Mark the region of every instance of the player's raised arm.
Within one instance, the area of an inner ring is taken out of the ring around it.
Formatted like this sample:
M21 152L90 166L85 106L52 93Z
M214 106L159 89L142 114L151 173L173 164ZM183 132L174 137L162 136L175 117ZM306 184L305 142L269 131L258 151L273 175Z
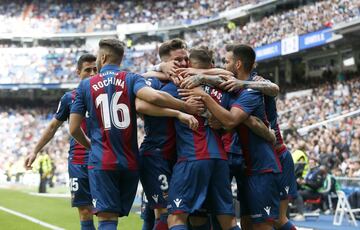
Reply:
M247 113L240 109L235 108L231 108L230 112L224 108L215 101L210 95L205 92L200 88L195 88L191 90L183 89L179 89L179 95L185 97L196 96L200 96L207 108L212 114L212 115L222 123L225 129L233 129L248 118L249 117L248 113Z
M202 113L204 109L204 105L202 104L200 100L196 101L193 100L191 104L175 98L169 94L161 91L155 90L149 87L144 87L137 91L136 96L141 99L149 103L154 104L161 107L165 107L185 112L191 114L200 114Z
M265 95L274 97L278 95L279 91L279 87L275 84L269 81L248 81L240 80L235 78L230 75L210 75L198 74L200 75L195 75L187 78L181 83L181 87L190 89L196 87L200 85L205 84L220 88L227 91L232 92L237 91L241 89L248 89L246 88L253 89L259 91Z
M279 86L269 81L244 81L236 79L233 78L226 81L225 81L219 85L219 87L227 91L232 92L237 91L241 89L251 89L256 90L264 94L269 96L276 97L279 92Z
M152 104L138 98L136 100L136 108L137 112L147 115L151 116L164 117L173 117L178 119L183 123L188 125L190 129L196 130L198 126L198 122L196 118L193 116L182 112L177 110L161 107Z
M232 72L219 68L204 69L190 68L178 68L176 71L176 73L184 78L186 78L195 75L212 75L210 76L223 75L234 76L234 74Z

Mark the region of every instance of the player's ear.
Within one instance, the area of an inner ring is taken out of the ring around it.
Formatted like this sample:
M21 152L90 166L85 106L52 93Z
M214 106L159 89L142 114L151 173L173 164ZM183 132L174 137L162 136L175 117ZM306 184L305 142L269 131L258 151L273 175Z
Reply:
M238 68L238 70L241 69L242 65L242 64L241 60L236 60L235 66L237 70Z
M106 63L107 59L107 55L104 53L100 55L102 56L100 58L102 66Z
M81 72L82 71L77 68L76 71L77 75L79 76Z

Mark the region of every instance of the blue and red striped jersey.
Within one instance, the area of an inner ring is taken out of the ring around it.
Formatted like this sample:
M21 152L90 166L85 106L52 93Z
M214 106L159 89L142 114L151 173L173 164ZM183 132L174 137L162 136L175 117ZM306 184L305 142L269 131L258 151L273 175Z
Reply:
M207 123L207 119L203 117L197 116L196 117L199 122L199 128L195 131L191 130L187 125L180 122L179 120L175 119L176 140L177 160L180 161L187 161L209 159L227 159L227 155L222 144L221 135L216 131L210 128ZM227 94L223 93L219 90L209 87L205 87L205 91L211 95L218 103L224 105L224 107L229 107L225 103L230 103L230 99ZM172 83L168 83L162 90L169 93L175 97L179 98L176 86Z
M176 160L176 152L175 129L174 118L162 117L156 117L144 115L144 124L145 136L143 141L140 147L140 154L143 156L161 156L165 159L170 160ZM157 90L161 90L166 84L166 81L165 83L156 78L146 78L146 83L151 87Z
M70 146L68 160L69 158L69 163L74 164L78 164L85 165L88 163L89 151L86 150L83 146L78 143L71 136L70 141ZM55 118L60 121L66 121L69 119L71 107L75 98L76 90L71 90L73 91L66 92L62 97L59 103L57 111L55 115ZM81 128L83 129L86 134L87 132L87 128L88 122L89 122L87 118L84 118L81 124Z
M248 127L241 123L237 128L240 137L240 141L246 166L246 171L248 175L258 174L262 173L271 172L277 173L281 172L281 166L278 158L275 152L271 143L253 133ZM233 101L231 106L239 108L249 115L255 116L262 120L265 124L269 124L266 118L264 103L263 94L257 91L249 89L241 91L238 97Z
M224 132L222 135L222 140L224 147L225 151L228 153L236 154L238 155L242 155L242 151L238 133L235 131L227 131L229 132Z
M275 150L279 157L280 156L287 151L286 145L284 143L279 126L278 121L278 116L277 112L276 101L274 97L266 96L264 96L265 109L267 117L269 121L271 129L275 130L276 139Z
M89 167L104 170L138 170L138 164L137 122L136 118L135 101L137 92L142 88L147 86L143 77L134 73L120 71L119 66L113 65L106 65L101 69L100 73L93 77L82 81L77 89L75 101L71 109L71 113L78 113L84 115L87 110L90 122L91 152L89 159Z

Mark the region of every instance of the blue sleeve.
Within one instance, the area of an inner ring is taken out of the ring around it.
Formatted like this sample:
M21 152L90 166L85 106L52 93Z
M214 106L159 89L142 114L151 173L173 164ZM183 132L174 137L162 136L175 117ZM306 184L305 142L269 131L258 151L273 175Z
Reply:
M169 83L167 84L160 90L166 92L174 97L178 98L179 97L176 85L172 83Z
M145 80L146 84L156 90L160 90L162 86L162 84L160 80L154 77L149 77L151 78L145 78Z
M89 79L84 79L86 80L81 81L76 91L75 99L71 107L71 113L77 113L83 115L84 117L87 110L85 100L86 102L86 96L85 94L86 90L85 85L86 87L86 81Z
M251 90L253 89L249 89L242 91L239 96L236 100L232 102L231 107L236 107L241 109L249 115L253 113L257 108L263 104L263 96L259 91Z
M134 80L133 94L134 92L135 96L139 90L145 87L149 87L148 86L145 80L142 76L137 74L133 74Z
M60 121L66 121L69 117L70 113L69 102L69 98L70 100L72 99L68 97L67 94L64 94L60 100L58 106L55 116L56 119Z

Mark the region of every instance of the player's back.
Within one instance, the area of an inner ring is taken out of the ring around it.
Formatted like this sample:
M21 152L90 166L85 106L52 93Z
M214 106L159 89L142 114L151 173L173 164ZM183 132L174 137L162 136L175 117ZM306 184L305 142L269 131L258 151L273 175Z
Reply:
M89 118L91 122L91 128L90 132L91 138L91 149L92 153L89 160L89 166L99 169L110 170L135 170L138 168L137 163L138 152L137 135L137 128L135 102L136 92L145 85L144 79L139 75L122 71L115 65L106 65L101 70L99 74L91 78L81 82L77 92L83 96L75 98L80 101L77 105L81 104L80 100L84 100L83 102L88 110ZM75 113L78 109L80 112L83 108L75 108Z

